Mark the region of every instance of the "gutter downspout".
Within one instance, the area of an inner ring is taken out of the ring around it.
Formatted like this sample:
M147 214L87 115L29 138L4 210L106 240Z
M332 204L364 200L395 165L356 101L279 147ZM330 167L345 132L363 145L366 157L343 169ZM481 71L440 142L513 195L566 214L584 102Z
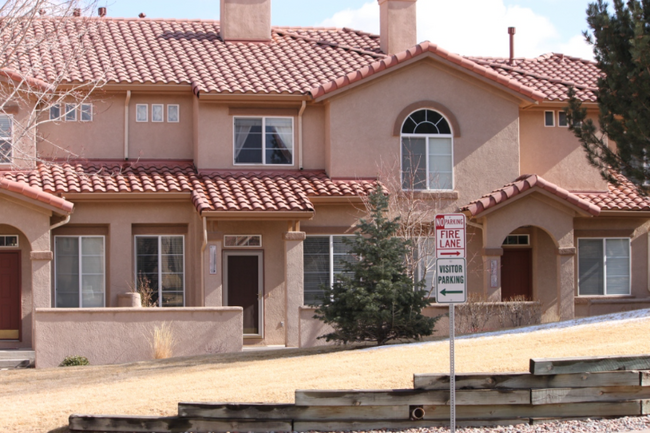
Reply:
M129 156L129 105L131 97L131 90L127 90L126 94L125 103L125 107L124 114L125 112L124 123L124 160L128 162Z
M204 216L202 219L203 231L203 240L201 248L201 289L202 305L205 306L205 276L204 272L205 268L205 260L204 253L207 246L208 241L207 226L207 217Z
M299 170L303 170L303 124L302 122L303 118L303 114L306 108L306 102L304 99L302 102L301 108L298 115L299 138Z
M65 219L51 226L50 227L50 231L69 223L70 219L71 219L71 215L67 215Z

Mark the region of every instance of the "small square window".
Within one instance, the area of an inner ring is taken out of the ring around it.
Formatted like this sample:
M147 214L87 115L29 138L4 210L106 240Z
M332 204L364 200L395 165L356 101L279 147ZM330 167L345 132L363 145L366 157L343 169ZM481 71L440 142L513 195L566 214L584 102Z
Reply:
M82 103L80 107L80 120L83 122L88 122L92 121L92 104L88 103Z
M49 109L49 119L52 120L59 120L61 116L61 108L59 104L54 104L56 105L52 105Z
M554 119L555 115L554 111L546 111L544 112L545 120L545 126L547 127L551 127L555 126Z
M559 111L558 114L558 126L561 127L568 127L567 113L563 111Z
M167 107L167 121L170 122L175 123L179 122L179 105L175 104L168 104Z
M146 104L136 104L136 122L148 122L148 105Z
M67 104L66 102L65 107L65 121L70 121L70 122L78 120L77 119L76 104Z
M152 104L152 122L163 122L164 120L163 114L164 106L163 104Z

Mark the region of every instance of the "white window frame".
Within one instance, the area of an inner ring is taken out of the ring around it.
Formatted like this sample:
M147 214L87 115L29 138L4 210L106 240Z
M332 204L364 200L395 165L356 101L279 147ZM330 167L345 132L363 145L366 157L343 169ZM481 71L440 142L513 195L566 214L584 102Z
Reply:
M148 104L136 104L135 117L137 119L135 119L137 123L144 123L148 122ZM139 117L139 110L142 108L140 107L144 107L144 118Z
M416 191L449 192L454 191L455 183L454 143L453 130L452 130L451 134L408 134L402 133L400 127L400 182L403 188L403 177L404 173L403 168L403 145L404 147L403 138L426 138L425 148L426 152L425 157L425 163L426 177L425 182L427 188L421 189L412 189ZM451 187L448 189L433 189L429 188L430 182L429 157L429 138L449 138L451 141ZM424 107L415 110L407 115L402 123L402 127L408 118L413 114L419 111L428 110L438 113L447 123L451 130L452 126L451 123L447 117L442 113L436 110Z
M11 132L10 136L6 137L0 135L0 139L9 141L11 149L11 151L8 157L9 161L5 162L0 160L0 166L7 166L13 163L13 153L14 137L13 132L14 134L13 122L14 124L14 119L13 115L9 114L0 114L0 116L7 117L11 124Z
M167 104L166 110L167 122L170 123L179 123L180 121L180 105L178 104ZM170 120L170 108L173 108L171 107L176 107L176 115L177 119L175 120Z
M62 120L62 110L61 104L56 103L49 107L48 112L48 116L49 120L59 121ZM56 107L59 111L59 115L55 117L52 114L52 109Z
M545 128L546 127L555 127L555 119L556 115L554 110L546 110L545 109L543 118ZM551 125L547 124L547 113L551 113L552 124Z
M162 302L162 266L161 239L164 237L178 237L182 238L183 252L182 251L183 259L182 261L183 277L182 285L183 283L183 303L182 307L186 307L186 240L184 235L180 234L167 234L163 235L155 234L149 234L145 235L134 235L134 269L135 271L134 280L137 284L138 278L138 271L137 260L138 256L137 243L137 238L149 238L158 237L158 286L157 290L158 294L158 307L163 307ZM167 308L175 308L173 307L164 307Z
M560 110L557 113L557 126L560 127L564 128L568 128L568 119L567 115L564 111ZM562 126L561 117L563 114L565 118L565 124L563 125Z
M20 247L20 243L19 239L20 239L19 235L15 234L2 234L0 237L5 239L5 245L0 245L0 249L5 249L18 248ZM6 238L8 238L9 237L15 237L16 239L16 245L6 245Z
M79 121L84 122L92 122L93 120L93 104L91 103L81 103L80 106ZM90 119L86 120L83 119L84 109L87 108L90 115Z
M331 288L335 282L334 273L334 237L346 237L351 238L356 235L350 234L314 234L312 235L307 235L306 238L310 238L321 237L321 238L328 237L329 239L329 249L328 253L329 261L329 267L328 271L329 275L329 284ZM305 299L303 294L302 304L305 305L304 303ZM303 268L303 281L305 272ZM303 253L303 261L304 259L304 251Z
M77 105L74 103L65 103L64 106L65 109L63 115L65 122L76 122L77 120ZM70 114L70 118L68 117ZM72 107L72 109L69 108Z
M233 133L232 135L233 165L242 166L258 166L281 167L291 167L295 165L296 157L295 134L294 116L233 116ZM237 119L262 119L262 163L237 163L236 160L235 150L236 142L236 128L235 123ZM267 119L291 119L291 128L292 144L291 153L292 161L288 164L270 164L266 162L266 133L265 131Z
M103 235L54 235L54 279L55 293L54 306L58 305L57 298L58 298L57 275L57 268L56 264L57 256L57 247L56 238L77 238L79 248L78 252L79 254L79 307L76 308L103 308L106 306L106 249L106 237ZM102 307L83 307L83 294L82 279L83 275L90 275L88 274L82 274L82 268L83 264L81 258L83 257L81 247L82 238L102 238L103 254L103 276L104 286ZM57 307L60 308L74 308L76 307Z
M224 235L223 244L223 248L229 248L227 249L236 248L262 248L262 234L244 234L242 235L238 234L236 235ZM227 240L225 239L232 238L236 238L234 239L241 238L252 238L255 237L259 238L259 245L227 245Z
M165 105L163 104L151 104L151 122L154 123L164 123L165 119ZM154 116L154 107L159 107L160 109L160 119L156 120Z
M581 237L577 239L578 245L576 254L577 260L577 277L578 283L577 285L578 297L614 297L627 296L631 295L632 271L632 256L631 239L628 237ZM603 290L603 294L580 294L580 259L579 255L580 251L580 240L601 240L603 243ZM628 250L628 292L623 294L607 294L607 267L606 258L607 254L606 249L606 240L627 240Z

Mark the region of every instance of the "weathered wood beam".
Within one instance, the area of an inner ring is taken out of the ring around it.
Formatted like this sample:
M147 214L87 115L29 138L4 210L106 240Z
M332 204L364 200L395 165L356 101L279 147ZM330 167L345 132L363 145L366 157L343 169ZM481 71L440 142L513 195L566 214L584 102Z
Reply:
M391 421L387 420L379 421L344 421L333 420L329 421L296 421L294 424L294 431L302 432L313 431L362 431L386 429L400 429L448 426L450 420L442 421L423 420L417 421ZM477 419L475 420L463 420L457 421L456 425L460 427L476 427L527 424L529 423L529 419L517 419L485 420Z
M650 369L650 355L644 354L644 355L597 357L562 358L534 359L530 359L530 373L537 375L564 374L573 373L626 370L646 370Z
M633 386L626 386L622 387L603 387L581 388L567 388L531 389L531 404L536 405L584 402L594 402L615 401L639 399L646 399L650 398L650 387Z
M547 375L540 376L527 373L464 374L456 374L456 389L518 389L568 387L624 386L648 386L650 382L648 372L630 371L615 371L613 372L602 372ZM449 375L429 374L414 374L414 388L418 389L439 390L449 389Z
M322 420L332 419L341 420L406 420L410 419L409 405L359 406L298 406L291 404L259 404L241 403L237 404L217 403L179 403L179 417L192 417L226 419L267 419Z
M646 400L632 400L634 401L591 403L579 403L544 405L510 405L456 406L456 419L497 419L530 418L600 417L615 416L636 416L644 414L644 405L650 408ZM449 406L433 406L423 405L424 419L433 420L444 420L449 418L450 412Z
M305 406L364 406L387 405L449 405L449 390L418 390L408 389L406 390L296 390L295 395L296 405ZM507 390L497 389L495 390L461 390L456 392L456 405L511 404L530 404L530 390Z
M96 416L72 415L69 419L69 431L74 432L132 432L136 433L145 432L172 433L192 431L196 433L211 432L227 432L238 431L261 432L275 431L280 432L291 432L293 427L291 420L220 420L195 418L165 417L123 416Z

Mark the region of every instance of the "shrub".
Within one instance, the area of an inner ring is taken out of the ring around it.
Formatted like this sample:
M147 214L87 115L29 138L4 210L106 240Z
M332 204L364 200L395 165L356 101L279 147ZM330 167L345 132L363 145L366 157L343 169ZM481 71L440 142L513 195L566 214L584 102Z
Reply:
M79 366L90 365L89 361L86 357L82 356L68 356L58 365L61 367L75 366Z

